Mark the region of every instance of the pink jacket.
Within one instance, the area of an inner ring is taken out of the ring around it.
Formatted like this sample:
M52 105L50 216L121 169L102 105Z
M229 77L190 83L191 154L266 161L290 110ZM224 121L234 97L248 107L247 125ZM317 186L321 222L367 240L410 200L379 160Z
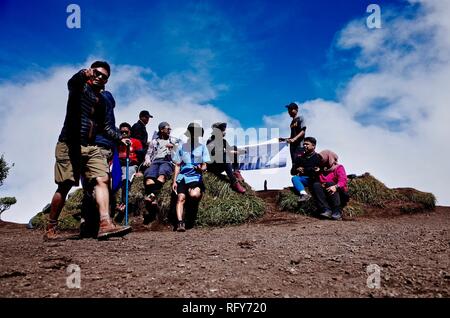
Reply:
M330 182L337 184L340 188L344 189L347 193L348 189L347 184L347 175L345 169L343 165L338 165L333 171L326 173L328 172L321 172L319 176L319 180L321 183Z

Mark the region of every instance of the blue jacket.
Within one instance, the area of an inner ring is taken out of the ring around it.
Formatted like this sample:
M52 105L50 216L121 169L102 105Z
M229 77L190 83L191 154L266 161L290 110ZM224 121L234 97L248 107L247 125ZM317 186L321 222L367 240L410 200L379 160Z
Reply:
M115 131L112 136L110 131L106 130L102 125L99 126L98 133L95 138L95 144L104 148L108 149L112 149L116 146L117 138L118 133L120 137L120 133L115 124L115 118L114 113L115 101L112 95L109 91L105 91L101 93L103 98L106 105L106 109L105 118L106 116L105 124L109 129Z

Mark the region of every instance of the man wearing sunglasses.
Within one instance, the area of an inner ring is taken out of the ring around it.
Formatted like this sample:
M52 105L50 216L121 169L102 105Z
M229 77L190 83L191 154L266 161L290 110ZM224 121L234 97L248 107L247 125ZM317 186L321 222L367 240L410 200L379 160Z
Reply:
M96 61L87 69L79 70L68 82L69 93L64 124L58 139L55 152L56 161L55 166L55 182L58 187L52 199L48 223L44 237L47 240L61 239L57 232L58 219L65 202L68 193L73 186L78 186L81 177L88 183L93 184L96 202L98 206L100 218L99 230L97 235L97 239L106 239L113 236L123 236L131 231L131 227L116 226L110 218L108 175L109 169L106 161L95 144L95 137L99 131L99 127L118 143L122 141L120 134L112 125L106 114L107 108L106 103L101 93L107 83L110 73L110 67L108 63L103 61ZM127 143L127 139L122 139L123 143Z

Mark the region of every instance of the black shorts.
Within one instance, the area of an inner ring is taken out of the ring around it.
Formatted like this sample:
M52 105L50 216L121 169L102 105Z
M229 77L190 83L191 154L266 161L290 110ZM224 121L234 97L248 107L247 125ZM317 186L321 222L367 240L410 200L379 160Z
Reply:
M187 196L189 195L189 189L193 189L197 187L199 187L202 193L204 193L206 189L205 188L204 184L202 181L196 182L191 182L186 184L184 178L182 181L178 182L177 183L177 192L178 194L183 193Z

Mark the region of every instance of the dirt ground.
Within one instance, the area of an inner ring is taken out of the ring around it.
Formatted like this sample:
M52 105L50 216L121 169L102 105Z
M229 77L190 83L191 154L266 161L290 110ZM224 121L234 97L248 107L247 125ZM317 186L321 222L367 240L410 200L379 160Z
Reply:
M167 228L152 230L141 227L124 238L115 238L105 242L92 239L43 242L41 230L27 230L25 226L6 223L0 223L0 297L187 297L215 298L220 297L276 297L450 297L450 207L439 207L431 213L382 218L363 217L339 222L323 220L277 211L267 197L268 211L260 221L238 226L215 228L195 228L184 233L173 232ZM70 263L79 266L80 272L67 273ZM68 288L77 282L74 276L80 273L80 288ZM380 280L377 286L377 272Z

